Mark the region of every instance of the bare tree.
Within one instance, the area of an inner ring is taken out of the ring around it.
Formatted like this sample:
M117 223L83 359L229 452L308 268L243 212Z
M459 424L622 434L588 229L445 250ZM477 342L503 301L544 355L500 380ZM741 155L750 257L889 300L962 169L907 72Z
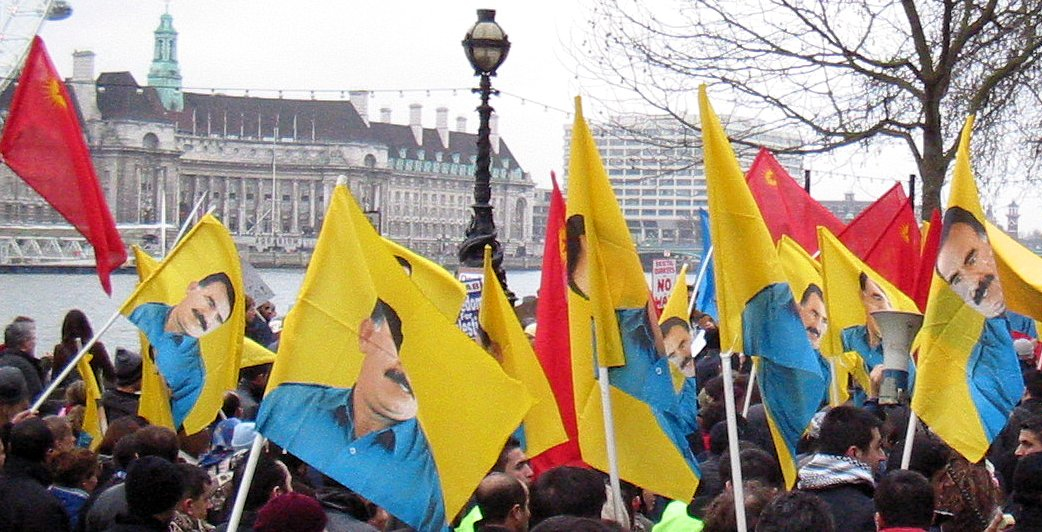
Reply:
M651 3L634 0L596 0L584 48L588 73L625 90L645 102L684 121L694 87L700 82L726 86L735 106L742 113L762 119L766 130L784 130L800 134L801 142L782 150L793 153L816 153L884 138L903 139L917 164L923 185L923 216L939 205L941 187L957 148L958 132L967 114L976 114L975 152L992 154L1000 172L1012 159L1009 149L1035 148L1039 100L1035 87L1042 76L1042 0L949 0L916 1L854 0L759 0L755 1L693 0Z

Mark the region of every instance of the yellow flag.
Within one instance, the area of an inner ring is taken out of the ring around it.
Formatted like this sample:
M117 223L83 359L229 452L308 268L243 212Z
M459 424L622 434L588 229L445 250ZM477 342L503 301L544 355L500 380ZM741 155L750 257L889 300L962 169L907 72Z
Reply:
M688 264L684 263L676 279L671 293L659 318L659 325L662 332L665 352L670 356L674 363L670 365L670 375L675 391L679 393L682 389L686 378L694 377L694 362L691 350L691 341L692 337L688 311L689 305L687 277ZM671 332L673 328L679 326L684 332Z
M276 357L276 353L264 347L247 337L244 337L243 346L243 352L241 362L241 368L256 366L269 363L273 363Z
M387 245L391 253L402 266L424 296L431 300L440 312L451 320L455 321L459 315L466 298L466 290L462 283L444 268L430 260L389 239L383 238L383 242Z
M507 375L522 382L535 402L524 418L523 427L525 450L528 455L535 456L567 440L560 413L548 380L493 270L491 260L491 248L486 246L484 252L484 278L479 315L479 323L492 342L491 351Z
M263 435L418 530L438 530L464 505L479 482L494 464L506 440L519 424L532 403L522 384L504 374L499 365L437 309L408 278L345 187L337 185L295 306L286 317L279 350L257 419L258 429Z
M212 216L205 216L177 245L155 271L139 285L119 310L146 335L155 357L153 361L170 391L170 406L174 427L183 426L186 433L193 434L207 427L221 408L225 391L235 388L241 359L245 314L244 296L240 260L233 241L226 228Z
M1037 320L1042 320L1042 258L1022 245L999 228L986 221L987 234L993 249L1007 307L1013 311Z
M956 157L948 206L944 214L940 247L922 328L917 339L919 345L918 376L912 399L912 408L942 439L971 462L978 462L1005 424L1012 409L1022 395L1023 383L1012 341L995 254L988 239L969 156L970 142L973 120L970 116L963 129Z
M142 375L141 392L138 409L138 415L148 420L151 424L176 430L170 408L170 393L168 388L153 360L148 340L144 333L139 332L142 361ZM159 262L135 245L133 249L139 279L139 283L144 282L159 266Z
M676 278L672 291L667 301L659 318L660 325L670 318L678 318L687 322L689 317L688 309L689 305L687 275L688 263L684 263Z
M689 500L697 486L698 468L684 437L694 431L694 401L677 398L671 380L657 324L653 323L648 312L649 293L638 255L605 172L592 135L583 116L581 102L577 96L569 165L566 237L569 320L573 383L581 454L585 463L607 472L609 468L604 431L604 416L600 390L596 380L597 364L614 367L609 370L610 390L620 478L670 498Z
M91 449L96 448L101 442L104 433L99 412L99 403L101 399L101 392L97 382L95 374L89 364L93 356L91 353L86 353L77 363L77 370L83 379L85 386L86 403L83 422L83 428L91 437Z
M721 349L725 352L743 352L755 359L765 411L787 485L793 485L796 477L796 445L825 395L825 382L818 356L811 345L799 315L793 293L769 232L745 180L726 134L710 103L704 85L698 91L708 198L710 230L714 247L713 262L717 292Z

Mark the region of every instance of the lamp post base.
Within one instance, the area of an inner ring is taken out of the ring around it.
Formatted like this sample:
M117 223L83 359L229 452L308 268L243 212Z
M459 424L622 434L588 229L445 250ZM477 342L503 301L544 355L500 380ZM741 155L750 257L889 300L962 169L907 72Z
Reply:
M470 224L465 234L465 238L459 249L458 256L461 265L473 268L482 268L484 259L484 249L486 245L491 246L492 254L492 267L506 295L512 306L516 303L516 295L508 288L506 274L502 266L503 258L503 249L497 238L497 232L493 222L492 207L488 205L472 205L474 212Z

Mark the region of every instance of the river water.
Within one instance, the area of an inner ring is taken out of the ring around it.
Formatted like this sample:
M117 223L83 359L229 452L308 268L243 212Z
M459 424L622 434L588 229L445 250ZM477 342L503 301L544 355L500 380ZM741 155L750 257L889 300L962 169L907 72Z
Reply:
M112 275L113 296L109 298L102 289L96 275L92 273L74 274L20 274L0 274L0 327L4 327L17 316L24 315L37 321L37 357L49 353L60 338L61 323L67 310L78 308L87 315L97 332L131 294L137 282L136 273ZM284 316L296 300L305 270L259 269L260 275L276 294L273 298L280 316ZM120 315L101 339L112 354L117 346L138 350L137 328ZM508 286L519 298L536 295L540 282L540 272L533 270L508 272Z

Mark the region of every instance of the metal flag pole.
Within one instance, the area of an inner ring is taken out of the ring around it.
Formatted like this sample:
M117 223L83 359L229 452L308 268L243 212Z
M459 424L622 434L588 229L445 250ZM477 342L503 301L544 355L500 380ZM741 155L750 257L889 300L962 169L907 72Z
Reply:
M196 202L189 214L184 220L174 241L175 247L187 231L190 226L193 225L193 220L202 204L208 195L208 191L201 193L200 197Z
M916 433L918 421L914 411L909 402L909 418L905 436L905 445L902 452L901 469L906 471L909 467L914 439Z
M745 399L743 406L742 414L743 418L747 416L754 388L757 373L755 364L753 364L750 370Z
M731 359L733 355L731 351L720 353L723 375L724 394L732 481L731 481L735 504L735 512L737 528L740 531L747 531L747 524L744 503L744 494L740 461L740 453L738 441L737 419L732 378Z

